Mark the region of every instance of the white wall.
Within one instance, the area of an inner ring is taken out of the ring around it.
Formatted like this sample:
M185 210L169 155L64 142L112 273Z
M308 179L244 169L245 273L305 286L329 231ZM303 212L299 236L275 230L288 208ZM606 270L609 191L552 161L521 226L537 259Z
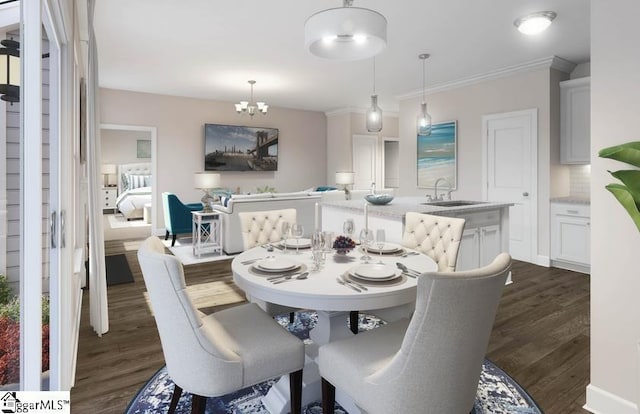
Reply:
M353 171L353 157L353 135L376 135L379 139L379 149L382 149L382 141L381 137L388 137L393 138L398 137L398 117L394 114L390 115L383 112L383 129L377 133L371 133L366 130L366 123L365 114L354 111L345 110L327 114L327 185L335 185L335 172L340 171ZM378 154L383 154L380 150ZM377 166L381 169L381 164Z
M151 134L147 131L137 131L121 130L101 129L101 156L102 164L118 164L131 163L150 162L151 158L137 158L137 140L151 140Z
M638 115L640 111L640 55L638 51L640 4L637 0L592 0L591 5L591 27L591 126L592 176L591 195L591 382L587 394L587 404L593 412L625 414L636 413L640 387L639 380L638 343L640 339L640 267L637 262L640 249L640 234L624 210L603 186L616 181L606 171L626 168L627 164L598 158L596 153L602 148L640 139L638 131Z
M514 111L534 108L538 108L538 233L539 237L538 251L541 256L548 256L549 248L549 202L551 183L551 158L558 159L559 145L559 117L551 114L552 107L556 111L559 104L559 89L552 86L552 82L568 78L568 74L561 74L555 69L544 68L535 70L428 95L427 99L429 111L435 123L453 120L457 120L457 190L451 195L458 199L482 199L482 193L482 115ZM404 195L425 195L433 190L417 188L415 120L419 111L420 97L400 101L399 133L400 141L400 187L395 194Z
M278 172L222 172L221 186L233 189L240 188L242 192L255 192L256 188L268 185L276 188L277 192L289 192L325 184L327 159L326 148L326 117L324 113L318 112L269 107L269 113L265 116L258 115L253 118L237 114L232 103L108 89L100 89L101 123L148 126L157 127L157 194L167 191L173 192L186 202L198 201L202 196L201 191L193 188L193 172L204 170L204 123L212 123L279 128ZM156 222L160 227L163 222L161 197L157 197Z

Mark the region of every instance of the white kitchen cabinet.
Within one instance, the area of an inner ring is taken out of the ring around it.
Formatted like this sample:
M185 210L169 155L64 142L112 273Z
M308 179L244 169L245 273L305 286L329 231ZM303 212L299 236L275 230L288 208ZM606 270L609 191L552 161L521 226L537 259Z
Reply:
M590 164L590 77L584 77L560 82L561 94L561 164Z
M565 203L551 203L551 236L550 245L552 265L563 268L588 273L590 269L590 206L577 204Z
M465 229L462 237L455 270L459 271L473 269L490 264L497 255L503 251L502 244L503 242L500 228L500 215L498 210L492 211L471 213L458 216L465 219Z

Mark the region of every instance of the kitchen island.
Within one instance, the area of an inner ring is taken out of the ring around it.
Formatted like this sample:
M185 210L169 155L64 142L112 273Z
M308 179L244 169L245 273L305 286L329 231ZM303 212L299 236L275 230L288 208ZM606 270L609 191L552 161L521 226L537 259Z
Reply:
M479 267L490 263L501 252L509 252L509 208L512 203L487 202L458 200L435 202L428 202L425 197L396 197L387 205L373 205L363 200L342 200L322 203L322 228L342 235L342 224L348 218L353 218L356 230L353 236L357 239L360 231L365 225L364 209L367 203L368 217L368 227L373 230L385 229L386 239L390 242L401 243L404 229L404 219L407 212L416 212L443 216L465 218L465 227L460 246L456 269L460 271Z

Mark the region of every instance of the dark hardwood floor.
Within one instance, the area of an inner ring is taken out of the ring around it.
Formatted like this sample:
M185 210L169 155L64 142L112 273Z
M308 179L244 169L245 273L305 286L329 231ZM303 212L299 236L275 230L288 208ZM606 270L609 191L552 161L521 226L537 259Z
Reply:
M523 386L547 414L588 413L581 408L585 401L585 389L589 381L589 276L554 268L546 268L515 261L512 273L514 283L505 287L493 330L487 356ZM88 292L84 292L75 387L71 391L71 413L122 413L139 388L164 364L160 342L154 320L146 301L146 293L136 254L140 240L106 242L106 255L125 253L136 282L108 287L110 331L99 338L89 325ZM244 295L232 282L229 260L185 267L185 276L190 293L198 309L208 313L244 300Z

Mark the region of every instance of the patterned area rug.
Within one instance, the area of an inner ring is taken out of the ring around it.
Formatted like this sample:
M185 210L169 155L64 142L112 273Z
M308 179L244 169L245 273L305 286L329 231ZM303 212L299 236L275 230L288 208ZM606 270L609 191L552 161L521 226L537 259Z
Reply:
M492 362L485 359L474 407L474 414L512 414L517 413L542 414L542 411L524 389ZM218 398L208 398L206 408L206 414L269 414L260 401L278 378L261 383ZM173 391L173 383L167 374L166 367L163 367L144 385L125 410L125 414L149 414L167 411ZM278 323L306 342L309 341L309 331L317 322L316 312L297 312L294 324L288 324L288 314L277 317ZM360 314L359 331L371 329L385 323L374 317ZM191 405L191 397L184 392L175 412L183 414L190 413ZM303 408L303 414L322 414L321 402L314 402ZM341 407L336 406L335 414L348 414Z

